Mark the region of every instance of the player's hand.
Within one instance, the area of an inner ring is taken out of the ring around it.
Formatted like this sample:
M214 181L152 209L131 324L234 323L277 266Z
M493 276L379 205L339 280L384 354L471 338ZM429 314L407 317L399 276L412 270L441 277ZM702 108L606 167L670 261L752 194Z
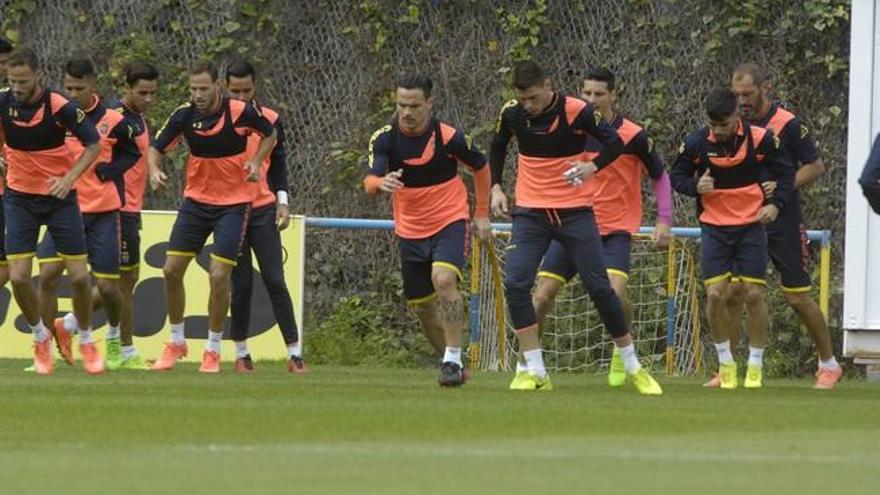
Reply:
M668 246L671 236L671 226L663 222L658 221L652 234L652 239L655 247L664 247Z
M276 210L276 214L275 225L279 231L285 230L289 226L290 220L290 214L289 205L278 204Z
M707 168L703 175L699 179L697 183L697 192L700 194L705 194L710 192L714 190L714 184L715 180L710 174L710 170Z
M508 199L506 195L499 184L497 184L492 186L490 194L490 208L493 216L498 217L507 217L509 212Z
M400 179L403 173L403 169L399 169L389 173L384 176L381 184L380 185L380 189L385 192L391 193L404 187L403 183Z
M763 190L766 197L772 197L777 187L777 181L766 181L761 184Z
M257 182L259 179L260 163L253 159L249 159L244 163L244 167L248 174L247 181L252 182Z
M57 176L48 178L49 188L49 195L61 199L65 199L73 187L74 181L68 176L66 175L62 177Z
M1 152L0 155L0 175L5 176L6 174L6 166L5 157Z
M589 179L598 171L598 167L592 162L575 161L570 163L572 167L563 173L563 177L571 186L580 186L585 181Z
M489 240L492 236L490 219L487 217L474 217L473 222L474 227L477 237L481 240Z
M763 224L767 224L771 223L777 219L779 212L779 210L775 204L769 204L762 207L758 214L757 218L759 222Z
M154 191L158 189L167 185L167 181L168 177L165 173L158 169L150 170L149 178L150 188Z

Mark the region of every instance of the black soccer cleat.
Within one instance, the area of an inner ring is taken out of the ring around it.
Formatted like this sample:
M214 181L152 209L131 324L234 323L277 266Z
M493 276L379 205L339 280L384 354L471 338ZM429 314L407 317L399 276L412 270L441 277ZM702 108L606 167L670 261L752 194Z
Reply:
M440 367L440 375L438 379L439 385L443 387L457 387L462 385L468 381L469 374L463 367L456 363L452 362L443 362Z

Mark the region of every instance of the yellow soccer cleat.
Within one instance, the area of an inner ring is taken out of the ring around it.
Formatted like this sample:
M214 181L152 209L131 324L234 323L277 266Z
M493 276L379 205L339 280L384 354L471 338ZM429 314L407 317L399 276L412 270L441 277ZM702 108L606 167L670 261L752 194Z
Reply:
M744 388L762 388L762 367L755 365L750 364L747 368L746 376L744 382Z
M737 366L735 362L731 362L724 364L720 364L719 368L720 384L720 388L725 389L734 389L738 387Z
M509 388L511 390L529 390L533 389L533 384L529 377L529 373L526 371L518 371L513 379L510 383Z
M609 368L608 377L608 385L611 387L622 387L626 382L626 375L625 368L623 364L619 349L615 345L614 348Z
M553 389L552 383L548 375L542 378L536 376L528 372L523 371L517 373L510 385L510 390L527 391L536 390L545 391L549 391Z
M662 395L663 393L662 389L658 382L654 379L646 369L640 368L638 371L630 376L634 385L640 394L647 395Z

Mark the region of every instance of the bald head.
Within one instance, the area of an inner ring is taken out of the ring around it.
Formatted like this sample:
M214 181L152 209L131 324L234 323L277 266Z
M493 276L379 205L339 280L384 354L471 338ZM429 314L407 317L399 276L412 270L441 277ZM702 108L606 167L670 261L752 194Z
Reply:
M770 107L770 95L771 85L765 71L755 63L745 63L740 65L733 71L731 79L731 90L736 95L741 114L746 120L753 121L760 119Z

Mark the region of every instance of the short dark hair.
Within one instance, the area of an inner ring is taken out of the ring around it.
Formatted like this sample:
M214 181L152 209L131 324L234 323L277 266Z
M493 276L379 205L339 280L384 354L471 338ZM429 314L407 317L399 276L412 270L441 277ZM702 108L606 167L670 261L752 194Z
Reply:
M737 112L737 99L733 92L727 87L717 88L710 92L705 101L705 109L710 120L715 121L720 121L729 117Z
M524 90L543 83L546 79L545 72L539 65L532 61L521 61L514 65L512 83L515 89Z
M65 65L65 74L75 78L96 78L96 72L93 64L88 58L75 58L68 61Z
M37 71L41 69L39 60L35 52L28 47L20 47L12 51L6 62L6 68L22 66L27 66L34 71Z
M433 83L430 77L421 73L411 72L413 73L405 73L398 77L396 84L396 88L413 89L421 89L426 99L432 96Z
M154 65L143 62L134 62L125 65L123 71L126 84L130 87L134 86L139 80L154 81L158 80L160 74Z
M585 73L584 80L596 81L605 83L608 90L612 92L615 88L615 75L608 69L604 67L591 67Z
M253 65L247 61L241 60L231 63L227 68L225 78L226 82L228 83L231 77L244 78L250 76L255 82L257 78L256 71Z
M743 63L736 67L732 75L732 79L739 79L746 75L750 76L754 84L759 86L769 79L765 71L758 65L754 63Z
M9 53L13 51L13 47L11 43L9 41L4 38L0 37L0 54L2 54Z
M210 75L212 82L216 82L219 76L218 70L216 66L213 62L204 60L203 61L199 61L193 64L188 73L191 76L207 73Z

